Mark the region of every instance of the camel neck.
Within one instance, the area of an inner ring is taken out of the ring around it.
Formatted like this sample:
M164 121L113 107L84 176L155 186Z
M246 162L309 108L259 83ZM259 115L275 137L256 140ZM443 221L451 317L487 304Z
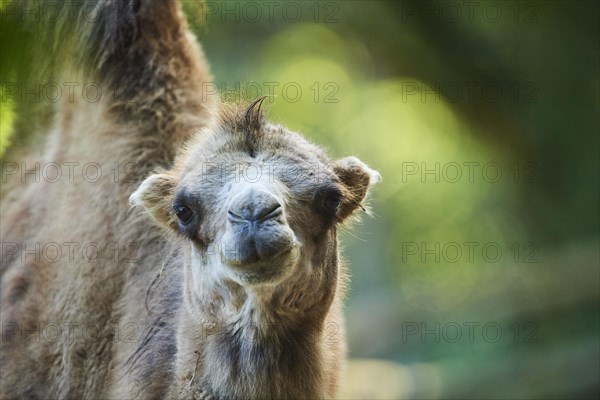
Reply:
M216 399L257 398L321 398L323 394L317 392L315 388L322 387L323 371L323 361L321 352L322 338L320 330L313 326L302 324L269 325L243 324L218 325L204 324L197 335L180 337L179 360L186 359L185 365L180 365L189 377L189 385L197 390L201 389Z

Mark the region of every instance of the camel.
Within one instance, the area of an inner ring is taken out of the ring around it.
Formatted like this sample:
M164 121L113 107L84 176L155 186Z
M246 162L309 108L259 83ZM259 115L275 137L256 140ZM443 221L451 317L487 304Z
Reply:
M0 258L2 342L0 348L0 399L91 398L126 399L305 399L334 398L344 368L345 342L342 306L348 276L338 251L337 227L348 222L363 207L370 188L380 175L354 156L332 161L321 148L283 127L269 122L262 111L263 97L248 104L223 104L203 93L202 84L212 79L200 46L190 31L177 1L142 0L135 2L100 1L93 6L95 18L62 18L66 15L82 16L92 3L84 1L62 3L57 21L39 27L52 41L67 37L61 50L60 75L64 82L96 82L104 95L94 103L84 96L60 99L41 147L25 155L27 161L42 153L40 163L23 174L12 174L2 190L2 254ZM30 179L48 164L87 169L63 179Z

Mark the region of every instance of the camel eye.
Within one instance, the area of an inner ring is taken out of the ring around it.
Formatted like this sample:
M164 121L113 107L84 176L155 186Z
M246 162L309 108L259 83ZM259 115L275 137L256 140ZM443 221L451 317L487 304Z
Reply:
M327 215L334 216L337 214L337 210L341 203L342 195L340 191L336 188L328 188L319 192L320 201L320 207Z
M335 193L336 194L331 194L325 197L323 204L325 211L331 214L335 214L340 204L340 199L339 194Z
M315 189L313 200L313 206L318 213L322 216L327 223L331 223L335 222L337 213L343 199L343 195L339 188L334 185L331 185Z
M188 207L184 205L176 205L178 206L174 206L174 211L177 217L182 224L186 224L190 222L193 216L193 211Z

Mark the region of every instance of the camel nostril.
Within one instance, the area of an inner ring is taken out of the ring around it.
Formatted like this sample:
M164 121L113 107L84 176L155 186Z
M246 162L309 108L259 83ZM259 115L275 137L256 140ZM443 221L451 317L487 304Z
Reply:
M282 213L282 208L280 204L277 204L272 207L268 209L263 210L263 212L256 217L258 221L264 221L270 219L275 218L281 215Z
M231 211L228 211L228 219L232 222L247 222L247 220Z
M269 208L265 208L259 211L254 213L250 213L246 212L238 214L230 210L228 212L228 219L232 222L236 223L257 222L262 222L279 217L283 212L281 205L277 204Z
M283 214L282 206L275 196L265 191L250 190L235 197L232 201L228 208L228 220L234 223L259 222L264 222L268 220L277 218Z

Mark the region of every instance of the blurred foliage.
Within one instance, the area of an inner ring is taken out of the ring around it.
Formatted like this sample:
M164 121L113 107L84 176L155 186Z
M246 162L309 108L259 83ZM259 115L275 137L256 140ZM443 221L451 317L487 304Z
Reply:
M372 201L375 218L366 218L343 237L353 276L348 323L351 356L386 358L410 367L377 367L377 362L351 362L345 396L358 398L397 397L452 398L597 397L599 368L598 273L599 90L598 5L593 2L475 2L468 8L461 2L346 1L342 2L301 3L301 19L282 2L269 21L266 7L256 23L252 8L232 2L209 3L203 14L191 9L192 23L201 40L224 99L272 94L268 116L328 147L332 156L356 155L381 172L384 181L375 189ZM482 336L481 326L496 323L503 331L498 343ZM489 242L504 252L495 263L480 251ZM478 243L472 262L466 257L464 243ZM450 332L454 322L462 328L462 338L454 343ZM462 167L462 178L453 183L451 166L453 162ZM496 183L492 168L484 176L482 168L492 163L503 173ZM448 244L459 243L463 253L457 262ZM498 6L503 18L481 12L488 6ZM434 169L439 162L439 182L434 174L420 175L422 168ZM496 100L487 99L484 87L501 93ZM285 85L301 87L303 93L296 101L295 90L284 91ZM465 323L478 324L471 342ZM462 17L453 19L450 6L461 7ZM467 164L480 166L469 180ZM420 248L414 256L408 252L414 244ZM418 333L408 335L416 323ZM409 174L416 165L420 173Z
M13 103L11 99L7 98L6 101L1 102L0 111L0 154L2 154L4 150L9 144L10 136L11 129L14 117L13 108ZM4 88L0 88L0 96L4 97Z
M502 2L403 1L243 2L207 2L202 6L183 2L193 30L198 34L214 74L214 83L226 101L269 95L268 117L328 147L332 156L356 155L381 172L384 181L375 188L371 204L375 216L343 232L343 244L354 277L347 310L350 356L384 359L401 364L373 360L351 362L345 397L504 398L546 397L595 398L599 395L599 147L599 5L596 1ZM1 115L2 142L6 141L12 103L3 103ZM497 342L483 335L481 328L492 322L503 329ZM481 252L485 245L502 251L500 257ZM462 326L462 338L452 341L454 324ZM477 243L472 260L464 243ZM433 170L438 162L440 172L421 174L423 169ZM471 341L466 323L476 327ZM461 175L455 182L457 164Z

